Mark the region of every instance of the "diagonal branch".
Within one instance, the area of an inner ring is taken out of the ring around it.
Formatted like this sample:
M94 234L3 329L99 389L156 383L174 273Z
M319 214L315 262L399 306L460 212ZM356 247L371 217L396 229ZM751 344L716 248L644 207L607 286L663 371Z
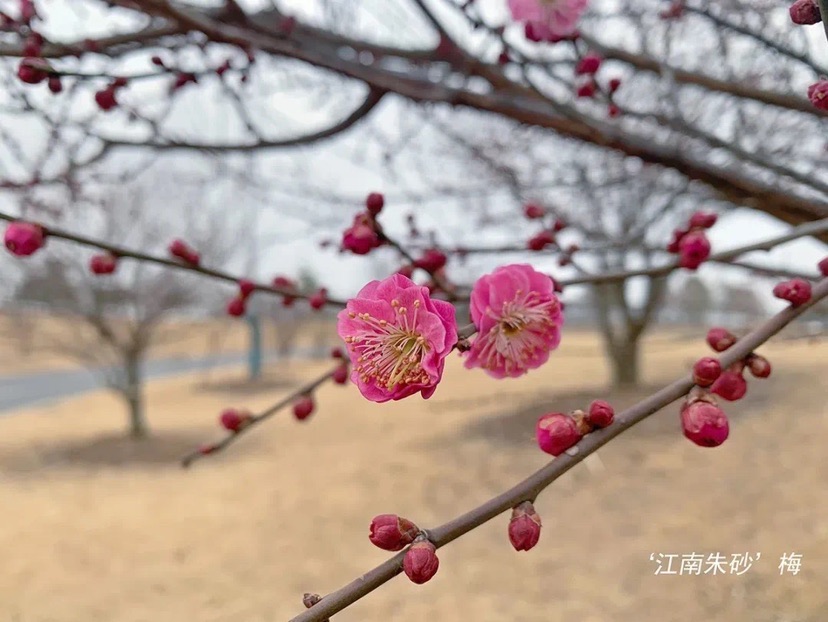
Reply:
M687 394L694 387L693 377L689 375L676 381L619 414L614 424L607 428L593 432L576 445L574 451L560 456L510 489L472 510L434 529L426 530L429 540L439 549L494 518L525 500L533 500L557 479L620 434ZM308 610L292 618L291 622L320 622L341 611L381 586L402 572L403 551L324 598ZM828 297L828 278L822 280L814 289L811 301L799 307L789 307L771 317L720 356L722 366L726 367L743 359L822 299Z

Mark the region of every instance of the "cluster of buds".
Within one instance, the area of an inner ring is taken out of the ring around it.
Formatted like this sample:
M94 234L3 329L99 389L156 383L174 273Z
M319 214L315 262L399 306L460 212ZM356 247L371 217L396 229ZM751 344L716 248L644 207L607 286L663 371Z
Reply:
M185 263L192 266L198 266L200 263L200 255L184 241L180 239L176 239L168 246L169 253L173 256L181 260Z
M527 242L527 249L534 251L541 251L550 246L557 246L556 234L566 228L566 224L561 218L556 218L551 224L539 232L533 235ZM542 221L548 216L548 211L536 202L529 202L524 205L523 212L525 217L530 220L538 220Z
M375 219L384 207L384 198L382 194L372 193L367 196L365 203L366 211L358 213L354 218L352 225L344 231L340 250L346 250L358 255L366 255L383 244Z
M705 357L698 360L693 367L693 380L696 385L711 392L728 401L737 401L743 398L747 392L747 383L744 376L745 369L749 370L752 375L757 378L766 378L770 376L771 370L770 362L764 357L755 353L750 353L746 358L734 363L724 370L717 358ZM716 327L709 330L706 339L709 346L716 352L724 352L737 342L737 337L722 327Z
M536 426L536 439L541 450L556 457L562 454L579 442L586 435L597 429L610 426L614 420L614 409L610 404L602 400L596 400L591 403L587 412L576 410L569 414L552 412L542 415L538 420Z
M342 348L336 347L331 350L331 358L341 361L339 365L333 372L331 377L336 384L344 385L347 381L349 376L349 371L348 360Z
M773 288L773 295L777 298L784 300L790 303L792 307L798 307L810 301L812 294L812 288L809 282L800 278L796 278L779 283ZM823 270L822 265L819 270Z
M43 227L35 223L23 221L16 221L9 223L4 234L4 242L7 249L13 254L17 256L29 256L33 254L45 245L46 237L46 232Z
M246 304L248 299L255 291L257 286L253 281L246 279L239 279L238 284L239 290L237 296L232 299L227 306L227 314L234 317L239 317L244 315L246 311Z
M790 17L793 23L800 25L811 25L816 24L822 21L819 5L817 0L796 0L789 8Z
M726 415L718 406L715 398L709 392L702 390L694 390L686 399L681 407L680 418L684 435L695 444L704 447L716 447L722 444L729 436L729 425Z
M704 230L711 228L717 221L717 215L713 213L700 211L691 215L686 228L681 228L674 230L672 239L667 248L667 252L679 254L679 266L695 271L710 255L711 247Z
M89 267L91 272L96 275L108 275L114 273L117 267L118 259L116 255L110 252L106 252L93 255L90 260Z
M385 514L374 517L369 527L369 540L377 547L387 551L397 552L410 545L406 552L403 561L403 570L407 577L416 584L422 584L430 580L436 573L439 567L439 560L436 555L436 548L434 544L427 540L424 533L412 521L394 514Z
M221 426L234 434L238 433L252 422L254 418L250 412L244 410L230 409L226 409L220 414L219 421Z

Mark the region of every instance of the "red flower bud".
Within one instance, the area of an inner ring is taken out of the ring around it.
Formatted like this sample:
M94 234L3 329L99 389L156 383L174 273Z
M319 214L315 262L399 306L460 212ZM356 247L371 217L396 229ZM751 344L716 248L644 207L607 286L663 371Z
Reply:
M117 257L108 252L106 253L94 255L90 260L89 266L92 273L98 275L106 275L114 273L117 267Z
M795 278L776 285L773 290L774 296L783 300L790 302L792 307L797 307L808 302L811 298L812 292L811 284L803 279Z
M608 402L601 400L595 400L590 404L586 419L587 423L597 428L605 428L612 424L614 420L614 409Z
M818 267L820 274L824 277L828 277L828 257L825 258L818 263Z
M757 378L766 378L770 376L772 370L770 362L764 357L754 353L749 356L747 360L747 366L753 376Z
M508 527L508 534L510 542L516 551L527 551L533 548L538 542L542 526L540 518L531 502L526 501L513 508L512 515Z
M697 211L690 216L689 223L690 228L697 228L710 229L717 221L718 215L711 212Z
M547 246L555 243L555 238L552 232L544 230L530 238L527 244L527 249L534 251L540 251L546 248Z
M744 397L747 391L747 383L741 373L729 370L725 370L715 381L710 388L711 392L716 394L728 401L736 401Z
M352 225L344 231L342 242L342 248L358 255L365 255L382 244L374 226L373 220L368 214L360 213L355 217Z
M807 91L807 95L813 106L819 109L828 110L828 79L822 78L816 83L809 86Z
M247 412L243 412L233 409L226 409L221 413L219 418L221 426L227 430L236 433L248 424L252 419L252 415Z
M721 366L718 360L712 357L705 357L700 359L694 364L693 371L693 377L695 384L701 387L710 387L718 378L722 372Z
M422 584L430 580L436 573L439 567L439 561L436 555L436 548L431 542L425 541L415 542L406 552L403 562L403 568L405 573L411 581L417 584Z
M714 403L704 400L697 400L683 406L681 413L681 419L684 435L690 440L701 447L715 447L721 445L729 436L729 426L727 418L723 411Z
M246 299L254 292L256 288L256 284L252 281L247 279L241 279L238 281L239 289L239 294L242 299Z
M608 89L610 93L614 93L620 88L621 84L621 79L617 78L611 78L608 83Z
M186 263L195 266L199 265L200 258L198 254L182 240L176 238L170 245L168 249L171 255L180 259Z
M822 21L819 6L816 0L797 0L789 7L789 14L793 23L800 25L810 25L818 23Z
M55 94L61 93L63 89L62 82L60 76L50 76L48 79L48 87L50 91Z
M374 517L370 525L369 539L377 547L387 551L399 551L411 544L420 532L419 528L411 521L393 514L384 514Z
M602 61L601 57L596 54L591 53L579 60L575 68L575 74L580 75L595 74L600 68Z
M294 282L289 278L282 276L278 276L273 279L272 285L276 289L282 291L295 292L296 287ZM289 294L283 294L283 306L290 307L294 302L296 298Z
M447 257L443 252L437 249L427 249L419 259L415 261L414 266L422 269L430 273L432 273L444 267L447 262Z
M293 406L293 413L296 418L301 421L306 419L314 412L315 404L311 395L304 395L295 402Z
M567 226L566 222L559 218L554 221L552 229L553 232L558 232L566 228Z
M100 109L104 111L108 111L118 106L115 88L110 86L95 93L95 100Z
M577 97L582 98L592 98L595 94L597 90L597 84L592 80L590 80L577 87L576 93Z
M576 444L582 436L575 421L567 415L562 413L549 413L540 417L536 426L536 439L541 450L554 456L558 456Z
M45 233L42 227L36 224L23 221L13 221L7 227L4 236L4 242L7 249L13 254L17 256L30 256L45 245Z
M331 353L330 354L331 358L344 360L345 359L345 355L343 349L340 347L335 347L331 349Z
M616 118L621 115L621 110L615 103L610 103L607 109L607 113L610 118Z
M680 255L679 265L684 268L695 270L709 257L711 249L710 243L703 231L697 230L692 230L681 238L678 244L678 251Z
M19 79L23 82L29 84L37 84L47 79L51 70L49 63L43 59L35 57L28 57L21 60L17 74Z
M322 288L309 297L309 303L312 309L317 310L322 309L325 305L327 301L327 288Z
M538 219L543 218L546 214L546 210L538 204L532 203L527 203L524 207L524 214L527 219Z
M368 212L375 217L380 213L384 206L384 195L374 192L368 195L366 199L366 207Z
M720 327L714 327L709 330L706 337L706 341L715 352L722 352L728 349L737 342L737 337L725 329Z
M406 265L401 267L397 270L397 274L405 276L410 279L413 274L414 266L410 265Z
M240 317L244 315L246 311L245 299L238 297L234 297L228 304L226 308L227 314L233 317Z
M348 365L344 363L335 369L332 375L334 382L341 385L346 383L348 379L349 373Z

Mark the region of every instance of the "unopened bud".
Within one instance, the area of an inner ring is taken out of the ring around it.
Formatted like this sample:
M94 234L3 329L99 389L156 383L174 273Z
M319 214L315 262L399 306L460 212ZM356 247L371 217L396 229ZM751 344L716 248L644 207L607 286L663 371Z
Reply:
M436 548L430 541L422 541L413 543L406 553L403 562L403 570L410 580L416 584L422 584L430 580L436 573L439 567L439 560L436 555Z
M420 534L420 529L411 521L393 514L384 514L374 517L370 526L369 539L376 547L389 551L399 551L412 542Z
M557 457L576 444L583 437L575 421L569 416L562 413L549 413L540 417L536 426L536 436L538 444L542 451Z
M526 501L513 508L512 514L508 528L508 534L510 542L516 551L528 551L536 545L539 539L542 524L540 518L531 502Z
M695 384L701 387L709 387L716 381L721 374L722 370L719 362L716 358L710 357L705 357L700 359L694 364L693 371L693 377Z

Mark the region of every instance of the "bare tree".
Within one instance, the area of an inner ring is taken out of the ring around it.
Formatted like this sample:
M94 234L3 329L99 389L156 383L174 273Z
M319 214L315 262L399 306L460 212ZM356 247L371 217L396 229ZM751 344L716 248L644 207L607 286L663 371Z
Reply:
M101 373L104 384L123 399L128 415L130 436L137 439L148 435L144 394L144 363L149 349L161 336L162 323L174 314L216 308L222 299L205 292L192 275L169 272L161 267L120 259L114 274L96 275L90 272L91 252L57 242L43 260L17 264L24 272L11 302L19 309L41 308L60 319L56 322L37 322L28 330L20 323L27 315L17 313L18 323L12 326L15 336L33 335L32 348L66 355ZM99 205L82 211L87 223L109 239L150 248L163 239L171 223L163 216L166 206L151 203L146 194L134 190L129 194L111 195ZM202 250L202 261L208 264L227 261L229 255L228 234L232 240L230 230L201 203L200 226L188 227L189 243ZM174 331L162 333L166 344L177 337Z

